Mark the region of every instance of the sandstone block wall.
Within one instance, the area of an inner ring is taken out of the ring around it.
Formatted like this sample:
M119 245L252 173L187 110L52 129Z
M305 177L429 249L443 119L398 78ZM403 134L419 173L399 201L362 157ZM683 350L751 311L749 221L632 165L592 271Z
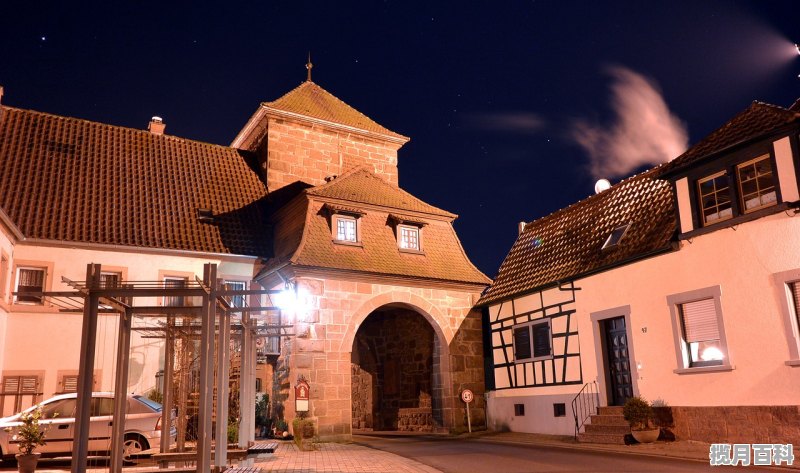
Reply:
M389 304L415 310L422 315L433 328L435 335L434 349L442 350L447 356L433 363L433 384L440 386L441 393L432 388L432 410L438 414L447 430L466 423L463 405L458 398L461 386L473 386L476 397L473 407L482 409L483 391L482 349L480 345L480 314L469 312L480 294L473 292L360 282L334 279L297 278L298 290L302 298L303 309L295 315L295 337L281 356L282 363L289 367L288 382L292 387L301 373L308 379L311 386L310 417L317 425L317 431L322 439L349 439L353 420L351 389L352 372L351 355L357 329L373 311ZM292 389L285 389L284 416L290 420L294 418L294 403ZM450 353L455 355L451 363Z
M672 430L676 438L682 440L693 440L716 443L797 443L800 438L800 406L742 406L694 407L674 406L670 408L674 426Z
M376 174L394 184L398 184L397 154L400 144L382 141L354 133L349 133L303 122L274 117L269 119L266 139L262 141L257 150L262 168L266 175L269 189L273 191L299 180L315 185L325 184L325 177L340 174L358 165L366 165L372 168Z

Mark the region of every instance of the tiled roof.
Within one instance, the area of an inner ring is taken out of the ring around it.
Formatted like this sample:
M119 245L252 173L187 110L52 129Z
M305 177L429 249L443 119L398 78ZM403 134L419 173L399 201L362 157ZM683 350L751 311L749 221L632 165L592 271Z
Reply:
M393 187L374 175L369 179L369 171L360 169L319 187L307 189L298 199L304 199L304 206L297 200L287 205L281 221L275 221L275 229L281 232L281 244L274 260L269 263L270 268L287 262L299 266L345 270L376 274L404 276L454 282L486 285L491 281L472 265L464 251L449 219L414 216L413 220L426 222L420 233L424 255L402 252L398 249L394 221L391 217L397 209L407 211L424 209L430 214L433 208L394 186L395 191L409 203L410 208L401 207L402 202L392 199L366 199L356 202L346 192L347 200L335 200L335 205L357 210L361 214L359 227L361 246L353 246L334 243L332 237L330 212L323 210L338 193L335 188L360 189L366 196L386 193L385 186ZM320 195L325 197L325 204L315 198ZM361 203L370 203L370 208L364 208ZM382 205L387 200L391 205ZM338 181L341 186L333 186Z
M701 140L680 156L666 164L661 172L674 172L685 168L706 157L740 143L746 142L769 133L779 127L800 120L800 112L769 104L755 101L749 107L735 116L724 125Z
M375 122L362 113L356 110L313 82L306 81L291 91L274 101L262 104L269 108L298 114L348 126L371 132L409 140L404 136L393 132Z
M365 167L360 166L350 170L328 183L305 190L308 194L319 197L324 197L353 203L370 204L399 210L412 211L441 216L453 219L458 216L428 204L410 194L397 186L391 184L372 173Z
M499 274L478 303L483 305L535 290L558 282L562 282L656 252L670 249L677 225L670 182L658 178L661 166L616 184L607 190L526 225L499 269ZM601 249L612 230L628 223L630 227L617 246Z
M270 256L270 242L263 236L269 234L262 218L265 188L247 162L250 157L235 149L137 130L2 106L0 123L0 208L8 214L27 238L262 256ZM215 224L199 223L197 216L197 208L212 209Z

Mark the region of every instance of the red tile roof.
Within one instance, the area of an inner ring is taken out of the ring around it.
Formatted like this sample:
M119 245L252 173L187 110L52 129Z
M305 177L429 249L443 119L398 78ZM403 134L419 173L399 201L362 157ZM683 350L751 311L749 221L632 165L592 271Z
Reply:
M276 230L294 229L292 234L283 234L283 242L294 242L293 246L283 244L275 258L268 266L275 267L287 262L299 266L354 271L366 273L403 276L453 282L486 285L491 281L472 265L465 253L452 226L454 215L427 204L373 174L365 168L357 168L327 184L308 189L297 199L305 199L306 205L299 205L297 201L288 205L283 220L275 222ZM347 208L360 214L360 247L333 243L329 211L324 210L332 201L334 208ZM413 220L425 223L421 231L423 254L401 252L398 247L393 215L397 215L396 209L404 214L414 213Z
M313 82L306 81L291 91L274 101L263 103L267 108L294 113L352 127L371 132L409 140L405 136L395 133L380 125L365 115L350 106Z
M670 173L684 169L703 159L740 143L744 143L763 136L780 127L800 120L800 111L781 107L756 101L725 124L701 140L680 156L666 164L661 172Z
M658 178L661 167L649 171L620 182L607 190L526 225L500 267L498 276L479 301L482 306L582 276L658 252L670 250L677 223L670 182ZM618 245L605 249L601 248L613 230L629 222L630 226Z
M348 171L337 178L325 184L305 190L309 195L334 199L342 201L376 205L383 207L401 210L412 211L441 216L451 219L456 219L456 215L426 203L400 188L375 175L365 167L359 166Z
M271 255L268 227L262 220L262 203L266 195L265 188L248 164L249 156L235 149L139 130L3 106L0 116L0 208L8 214L27 238L262 256ZM215 224L199 223L197 216L197 208L211 209L215 216Z

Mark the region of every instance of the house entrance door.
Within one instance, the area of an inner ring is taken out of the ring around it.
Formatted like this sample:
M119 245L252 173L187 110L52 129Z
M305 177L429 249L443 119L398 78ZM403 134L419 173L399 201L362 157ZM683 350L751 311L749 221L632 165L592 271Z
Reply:
M609 400L611 405L622 406L627 399L633 396L633 392L628 345L625 321L625 317L617 317L603 321L606 350L606 362L607 378L609 382Z

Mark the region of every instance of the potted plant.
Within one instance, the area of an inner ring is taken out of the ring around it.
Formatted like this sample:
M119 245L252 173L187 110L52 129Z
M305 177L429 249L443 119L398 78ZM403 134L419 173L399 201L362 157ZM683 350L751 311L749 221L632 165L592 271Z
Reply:
M623 408L623 415L630 425L633 437L640 443L651 443L656 441L661 429L653 427L654 412L650 403L645 399L639 396L635 396L628 399Z
M18 471L21 473L34 473L38 460L41 454L33 451L39 446L45 445L45 431L40 427L39 422L42 416L41 407L33 410L20 414L19 420L22 424L16 429L16 433L13 438L18 442L18 446L20 453L15 455L18 465Z

